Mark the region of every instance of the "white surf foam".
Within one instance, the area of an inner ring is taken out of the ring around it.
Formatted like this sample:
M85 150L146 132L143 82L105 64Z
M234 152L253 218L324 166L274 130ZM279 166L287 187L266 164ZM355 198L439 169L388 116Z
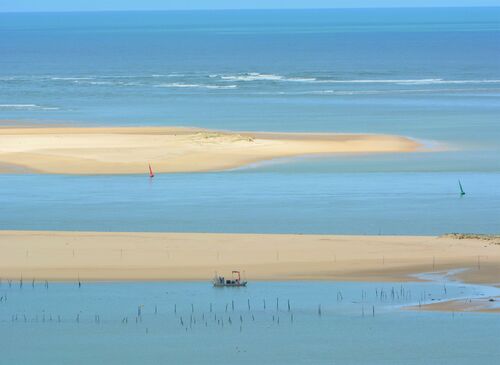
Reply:
M57 81L71 81L88 80L92 80L96 77L52 77L49 79Z
M58 110L60 109L56 107L42 106L35 104L0 104L0 109L22 110Z
M463 92L467 93L476 92L500 92L500 89L496 88L440 88L432 89L398 89L376 90L336 90L332 89L290 92L278 92L273 94L286 95L356 95L365 95L388 94L404 94L427 93L459 93Z
M177 88L195 88L214 89L233 89L237 88L237 85L218 85L198 84L176 83L168 83L166 84L159 84L154 86L156 87Z
M153 74L150 76L154 78L171 77L182 77L186 75L182 74L173 73L171 74Z
M433 78L431 79L363 79L341 80L316 80L317 83L345 84L387 84L410 85L420 85L443 84L481 84L500 83L500 80L492 79L470 80L449 80L437 78Z
M284 77L279 75L271 74L267 74L255 73L254 72L250 73L233 75L222 75L219 77L223 80L234 81L276 81L283 80Z
M315 77L291 77L275 74L267 74L255 72L245 73L232 75L222 74L212 74L208 76L211 78L219 78L225 81L245 82L260 81L302 82L309 83L334 84L388 84L411 85L449 84L481 84L500 83L500 80L496 79L481 79L459 80L448 80L441 78L404 79L329 79L327 78L319 79Z

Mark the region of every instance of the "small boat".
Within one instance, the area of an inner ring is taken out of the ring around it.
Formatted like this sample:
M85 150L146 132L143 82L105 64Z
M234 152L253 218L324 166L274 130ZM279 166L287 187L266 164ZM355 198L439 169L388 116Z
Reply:
M149 163L149 177L152 178L155 176L152 169L151 165Z
M213 280L213 286L216 287L244 287L247 285L247 281L243 281L241 280L241 276L239 271L232 271L232 278L230 279L226 279L222 276L220 276L216 274Z
M464 191L461 183L459 179L458 182L460 190L460 195L463 196L466 194Z

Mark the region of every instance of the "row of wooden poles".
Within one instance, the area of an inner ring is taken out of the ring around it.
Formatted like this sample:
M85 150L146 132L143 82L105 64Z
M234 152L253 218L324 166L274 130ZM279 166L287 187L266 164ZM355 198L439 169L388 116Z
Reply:
M378 300L387 302L390 298L391 301L410 300L412 299L412 294L411 290L405 290L402 284L399 289L393 286L389 292L382 289L375 288L375 295ZM367 300L367 291L361 289L361 300ZM340 302L344 299L341 291L339 290L336 297L338 302ZM16 283L12 280L8 278L7 284L10 289ZM425 302L427 297L425 290L420 297L420 301ZM49 287L49 282L47 280L40 282L47 290ZM18 282L19 288L23 288L24 282L22 278ZM82 282L79 278L76 284L80 289L83 286ZM36 282L33 278L31 282L31 287L35 289ZM443 291L446 296L447 293L446 283L443 286ZM279 309L279 298L276 298L276 308ZM263 309L266 310L266 302L264 298L263 303ZM250 310L250 299L247 300L248 309ZM290 311L290 302L288 299L287 307ZM0 287L2 286L3 282L0 277ZM232 301L232 308L234 311L234 301ZM3 296L1 296L0 301L2 300ZM227 304L226 306L226 312L227 310Z
M225 303L224 311L218 315L214 310L213 302L209 304L207 313L203 312L197 318L194 303L191 304L191 310L189 316L178 314L177 304L173 304L173 312L179 319L179 325L187 330L200 323L207 327L212 321L222 328L225 326L231 326L239 320L240 330L242 330L245 319L242 313L237 316L228 314L229 311L234 312L236 311L234 299L229 303ZM393 286L390 290L375 288L375 297L379 302L383 303L399 301L403 300L408 301L412 301L412 292L402 285L398 288ZM37 315L29 319L25 314L20 315L16 314L12 315L12 321L16 322L20 320L26 322L55 322L59 323L64 322L60 314L53 317L51 313L47 315L43 312L40 317ZM280 308L280 298L277 297L273 306L275 307L276 313L271 316L272 323L280 325L280 316L286 308L286 315L290 323L294 323L294 315L290 299L287 299L285 308ZM375 317L375 304L365 308L368 292L361 289L361 317L370 316ZM255 322L255 314L252 310L252 304L250 298L248 298L246 307L250 315L246 320ZM143 314L143 306L138 306L135 318L136 323L142 322ZM427 301L428 294L424 291L420 293L419 306ZM342 291L338 290L336 294L336 298L337 302L341 302L345 299ZM317 316L320 317L324 315L324 310L321 304L317 305ZM93 321L98 324L102 322L100 314L95 314ZM268 311L268 304L264 298L262 301L262 310ZM74 318L75 323L79 323L82 319L80 311ZM126 324L130 321L127 315L121 318L121 323ZM46 280L38 283L43 285L45 289L49 290L49 284ZM0 302L6 302L8 298L6 293L0 297ZM7 280L7 284L11 289L16 283L11 280ZM24 287L23 279L21 278L17 283L20 289ZM36 287L37 282L33 279L31 282L32 289ZM158 308L156 304L154 307L154 315L158 315ZM79 279L76 284L78 288L82 288L82 283ZM443 285L443 292L445 296L447 292L446 285ZM0 287L3 281L0 278Z
M228 314L229 310L233 313L236 311L234 299L229 303L225 303L224 311L218 315L214 310L214 304L209 302L208 313L202 312L201 317L196 317L195 305L191 303L189 318L182 314L178 316L178 309L177 304L173 304L173 312L175 316L179 318L179 324L186 329L191 328L199 322L204 323L206 328L213 315L213 321L218 325L222 327L233 324L235 317ZM375 291L375 297L381 302L387 302L391 297L391 301L403 299L410 301L412 297L411 290L407 290L401 285L399 289L392 287L390 291L376 288ZM59 315L53 317L52 314L46 315L44 311L40 317L37 315L29 320L25 313L21 316L17 314L12 315L12 321L15 322L24 319L24 322L62 322L62 317ZM271 316L273 323L280 324L280 315L283 311L280 307L280 300L277 296L275 303L275 307L276 313ZM368 315L375 317L375 304L365 309L365 303L361 302L361 317ZM286 300L286 312L288 312L288 319L292 324L294 320L294 316L290 299ZM137 306L137 314L134 319L136 323L142 322L143 314L143 305ZM255 315L252 311L252 304L249 297L247 300L247 309L251 317L251 321L255 321ZM420 296L419 305L427 300L427 293L424 291ZM317 314L320 318L323 314L323 309L321 303L317 307ZM362 289L361 294L361 300L363 301L367 299L368 292ZM344 300L342 292L338 290L337 295L337 303ZM94 323L101 323L101 318L100 314L94 314ZM268 305L265 298L262 301L262 310L268 310ZM240 312L239 317L240 327L243 327L244 317ZM0 303L7 301L7 294L0 296ZM81 311L74 318L78 324L81 320ZM121 323L127 324L129 321L127 315L121 319ZM154 305L154 315L158 315L158 306ZM447 295L447 289L445 284L442 291ZM48 283L46 280L43 285L48 289ZM82 285L79 280L78 286L80 289ZM18 284L22 289L22 281ZM13 283L9 280L9 287ZM35 286L34 280L31 285Z

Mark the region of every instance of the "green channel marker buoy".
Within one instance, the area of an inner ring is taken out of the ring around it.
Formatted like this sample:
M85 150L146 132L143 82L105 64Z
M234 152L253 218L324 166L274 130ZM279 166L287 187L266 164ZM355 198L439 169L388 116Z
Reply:
M461 183L460 180L458 182L460 190L460 195L463 196L466 194L465 191L464 191Z

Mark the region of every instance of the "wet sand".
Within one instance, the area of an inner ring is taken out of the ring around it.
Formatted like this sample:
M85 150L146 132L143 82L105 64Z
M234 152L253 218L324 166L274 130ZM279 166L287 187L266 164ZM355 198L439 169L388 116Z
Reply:
M115 174L148 173L148 163L153 166L154 171L160 173L217 171L230 169L266 160L307 155L367 153L400 153L417 151L424 148L418 143L406 137L390 135L358 134L325 134L244 132L228 132L191 128L161 127L105 127L99 128L55 127L35 127L25 126L17 128L5 126L0 128L0 173L24 172L24 171L53 174Z
M499 307L500 297L483 297L479 298L471 298L438 302L417 306L413 306L404 308L410 310L422 310L426 311L449 312L471 312L494 313L500 313L500 305Z
M227 276L233 270L243 270L249 280L324 280L351 281L416 281L411 275L424 272L434 272L461 268L468 269L458 275L458 279L473 283L499 284L500 280L500 246L494 242L475 239L458 239L451 237L413 236L354 236L320 235L177 233L128 233L33 231L0 231L0 277L4 279L49 280L59 281L90 280L118 281L133 280L210 280L216 271Z

